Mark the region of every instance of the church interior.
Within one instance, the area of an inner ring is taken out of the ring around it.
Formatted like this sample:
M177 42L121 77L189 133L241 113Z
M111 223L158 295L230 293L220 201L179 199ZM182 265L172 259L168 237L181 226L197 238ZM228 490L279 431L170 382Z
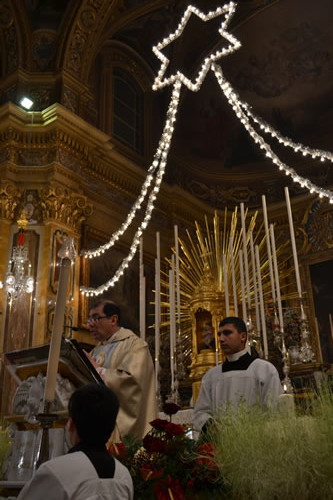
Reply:
M196 399L203 374L223 358L217 346L217 325L224 316L242 316L248 325L253 349L276 365L282 378L290 378L299 405L311 389L311 382L333 374L333 168L333 142L331 128L333 116L333 6L331 0L240 0L228 25L220 33L221 17L204 22L194 14L176 38L159 49L168 62L162 76L163 61L152 49L174 32L189 3L184 0L1 0L0 5L0 344L0 418L15 418L11 407L18 381L8 372L6 353L19 352L50 343L56 317L61 259L58 253L67 237L71 239L77 256L71 260L69 281L65 291L63 337L74 339L87 350L94 346L86 322L91 304L101 297L113 300L121 307L124 325L146 339L158 369L159 400L175 398L182 408L188 409ZM206 13L224 5L216 0L196 0L195 7ZM194 82L208 58L211 63L194 92L178 75ZM24 282L14 267L16 253L25 249ZM210 57L235 40L241 43L227 53L221 52L213 63ZM33 101L29 110L22 105L23 96ZM17 281L10 290L9 274ZM159 353L155 348L158 329ZM140 198L146 186L147 198Z

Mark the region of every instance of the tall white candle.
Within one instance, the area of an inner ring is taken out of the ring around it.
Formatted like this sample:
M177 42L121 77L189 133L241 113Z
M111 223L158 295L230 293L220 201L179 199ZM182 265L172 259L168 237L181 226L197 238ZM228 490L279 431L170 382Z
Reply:
M272 250L272 255L274 272L275 276L276 296L277 306L279 318L280 331L283 333L284 331L284 325L281 299L280 288L279 276L277 259L275 239L274 228L273 224L270 224L270 234Z
M158 400L159 398L159 389L160 387L159 380L160 362L159 364L160 350L160 329L161 315L160 292L160 234L158 231L156 234L156 248L155 271L155 371L156 389Z
M263 342L264 354L265 359L268 359L268 346L266 326L265 311L265 306L264 302L262 284L261 277L261 273L259 253L259 248L256 244L255 249L256 264L258 280L259 298L260 302L261 324L262 338Z
M295 270L297 290L299 298L302 299L302 291L300 278L298 260L294 230L293 220L291 207L288 187L285 187L285 195L288 215L289 225L291 240L293 256ZM301 307L302 315L304 317L303 307Z
M230 236L229 241L229 251L231 263L232 283L233 295L234 309L234 313L237 318L238 315L238 303L237 292L236 283L235 270L235 266L233 248L233 240L232 236Z
M58 286L52 333L49 351L44 396L44 404L53 402L55 398L56 381L58 370L61 346L61 342L64 324L64 318L70 272L71 266L71 258L66 257L61 260Z
M226 256L224 252L222 256L223 270L224 287L225 301L225 305L226 315L227 317L230 316L229 299L228 277L227 270Z
M243 246L243 254L244 264L245 276L245 280L247 299L248 307L250 311L251 308L250 285L249 282L249 272L248 259L247 248L246 233L245 218L244 207L244 203L240 203L241 215L242 234ZM246 321L247 317L243 317L244 321Z
M263 209L264 223L266 239L267 252L269 268L269 272L271 284L272 296L272 300L274 305L275 305L276 299L275 286L274 277L274 273L272 259L272 254L270 240L269 232L268 217L267 211L266 200L265 195L262 195L262 205Z
M170 314L170 360L171 382L171 392L173 395L175 388L175 367L176 369L175 361L176 335L176 327L175 294L175 270L174 255L172 255L171 265L171 269L169 271L169 292Z
M244 278L243 259L243 254L241 248L239 251L239 268L240 274L241 292L242 312L243 319L246 323L247 318L246 301L245 295Z
M176 302L176 324L177 326L176 330L178 333L179 336L180 334L181 315L180 302L180 285L179 262L179 254L178 231L178 227L176 224L174 227L175 249L175 280Z
M256 328L259 333L260 330L260 316L259 312L258 295L257 276L255 260L254 244L253 235L253 231L251 231L250 234L250 249L251 253L252 273L253 284L254 296L255 311L256 319Z
M146 326L145 322L146 308L146 280L144 275L143 252L143 240L141 236L140 240L139 255L140 253L139 262L139 312L140 334L141 339L145 339L145 332Z

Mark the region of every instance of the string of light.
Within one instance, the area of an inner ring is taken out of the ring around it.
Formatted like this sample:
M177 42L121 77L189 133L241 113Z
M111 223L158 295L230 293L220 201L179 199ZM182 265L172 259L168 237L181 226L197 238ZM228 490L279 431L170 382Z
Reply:
M333 163L333 155L331 152L318 149L313 149L300 143L295 143L289 138L283 136L276 130L264 120L256 116L251 110L248 104L243 102L238 99L239 104L245 111L248 116L252 118L255 123L257 123L264 132L270 134L273 138L277 139L279 143L291 148L296 152L302 152L303 156L307 156L310 155L313 159L318 158L323 162L327 159Z
M159 144L159 148L156 154L154 162L157 161L157 164L153 165L156 172L155 181L150 191L144 216L135 233L127 256L122 261L112 278L105 283L96 288L82 286L80 289L83 294L93 296L102 294L115 284L124 273L130 262L134 256L140 243L140 239L150 220L154 208L154 204L160 189L167 162L167 159L170 148L171 140L174 130L174 125L178 108L179 102L181 83L177 81L174 86L168 111L165 127ZM98 255L105 252L105 244L102 249L100 248L94 251ZM108 244L112 246L113 236Z
M152 90L156 90L172 84L177 81L179 81L192 91L198 91L203 81L213 62L231 53L240 47L241 43L231 34L225 30L231 19L236 9L237 4L230 2L230 3L216 9L205 14L195 7L191 5L188 6L177 28L174 32L164 39L152 49L156 56L162 63L154 82ZM192 14L197 15L204 23L214 18L225 14L225 18L219 30L220 35L229 41L229 45L222 48L204 59L203 63L200 68L198 75L194 82L189 79L179 70L165 79L164 76L170 61L161 51L165 47L181 36Z
M169 85L174 85L165 124L153 161L148 170L146 178L139 195L122 225L112 236L108 242L96 249L81 251L86 258L94 258L99 256L114 245L133 222L136 215L142 207L143 203L147 198L147 203L143 219L138 226L134 236L127 256L123 260L112 278L97 288L91 288L81 287L82 293L89 295L97 295L101 294L114 285L119 279L136 253L141 237L151 218L155 201L159 192L166 165L178 109L181 85L185 85L190 91L198 91L210 68L214 72L219 84L229 103L245 128L253 139L278 168L311 193L317 193L320 198L326 197L333 204L333 192L327 189L320 188L307 179L297 174L295 170L281 161L268 144L252 125L251 122L257 125L265 133L278 140L283 146L292 148L297 153L301 153L305 156L310 155L313 159L318 158L322 161L328 160L333 162L333 153L310 148L283 136L266 122L252 112L248 104L240 100L238 94L224 78L221 67L215 62L220 58L229 54L241 47L240 41L226 30L238 4L232 2L205 14L192 5L188 6L176 30L151 49L161 62L161 66L154 81L153 90L157 90ZM227 46L220 49L205 58L193 82L177 69L171 76L164 77L170 61L162 52L164 48L181 36L192 14L200 18L204 23L216 17L224 15L224 19L219 30L220 35L229 42Z
M333 192L329 190L317 186L308 179L301 176L291 167L285 164L274 152L259 133L257 133L250 123L250 118L254 119L252 113L248 113L248 106L241 103L236 92L227 81L224 77L220 66L215 64L211 66L215 74L219 84L227 99L239 119L253 139L265 152L266 156L271 159L273 163L277 165L287 176L291 176L292 180L303 188L307 188L312 193L317 193L320 198L327 197L330 203L333 203ZM301 144L296 144L284 137L284 143L288 141L288 146L293 148L295 153L302 152L303 155L312 153L312 157L319 157L323 160L328 159L332 161L333 155L329 152L318 150L312 150ZM277 137L274 130L258 118L254 121L264 128L271 135ZM284 136L278 134L281 139Z

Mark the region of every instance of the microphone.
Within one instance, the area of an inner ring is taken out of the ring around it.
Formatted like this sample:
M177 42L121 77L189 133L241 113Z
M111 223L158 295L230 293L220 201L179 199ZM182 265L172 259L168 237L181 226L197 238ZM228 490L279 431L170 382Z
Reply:
M79 327L77 327L69 325L64 325L64 328L67 328L72 330L73 331L78 331L80 330Z

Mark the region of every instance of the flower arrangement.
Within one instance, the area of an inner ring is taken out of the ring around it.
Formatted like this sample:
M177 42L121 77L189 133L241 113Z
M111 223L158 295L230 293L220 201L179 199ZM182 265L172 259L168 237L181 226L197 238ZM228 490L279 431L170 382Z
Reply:
M166 403L163 407L164 413L169 416L169 420L158 418L151 422L152 429L144 438L142 442L128 438L124 443L111 445L109 451L125 465L130 471L133 479L135 494L135 499L180 500L188 499L223 498L224 487L222 477L214 461L214 448L210 443L194 440L187 436L185 427L171 422L171 417L181 408L173 403Z

